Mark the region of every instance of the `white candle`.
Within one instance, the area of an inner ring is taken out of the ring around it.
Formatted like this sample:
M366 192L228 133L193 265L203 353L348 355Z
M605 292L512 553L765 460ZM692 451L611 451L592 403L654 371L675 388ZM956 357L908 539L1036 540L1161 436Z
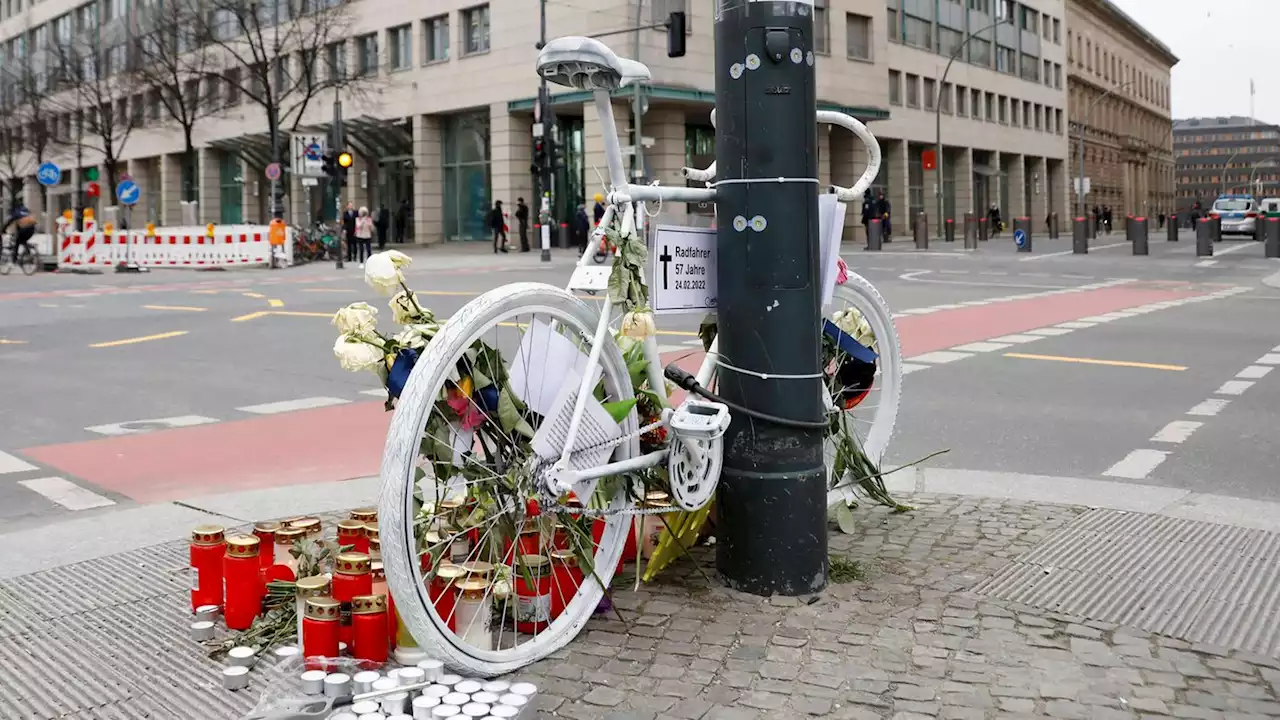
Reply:
M486 580L475 578L468 578L457 583L459 592L455 608L455 620L459 635L464 642L479 650L490 651L494 648L491 628L491 610L487 592L489 584Z

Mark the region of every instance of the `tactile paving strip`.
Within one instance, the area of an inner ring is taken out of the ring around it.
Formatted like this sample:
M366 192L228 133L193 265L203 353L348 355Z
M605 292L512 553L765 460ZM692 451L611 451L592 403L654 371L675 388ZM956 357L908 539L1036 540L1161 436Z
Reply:
M1099 509L1089 511L973 588L979 594L1078 616L1130 626L1173 637L1280 657L1280 534L1168 517Z
M42 618L49 620L85 611L188 591L188 561L186 544L169 543L0 581L0 592L21 600L21 604Z

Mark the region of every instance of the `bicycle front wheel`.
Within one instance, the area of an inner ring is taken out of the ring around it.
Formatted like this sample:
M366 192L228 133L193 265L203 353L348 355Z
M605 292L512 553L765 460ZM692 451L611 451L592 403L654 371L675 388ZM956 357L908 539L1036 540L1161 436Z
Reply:
M37 251L29 247L20 255L19 264L24 274L29 276L35 273L39 266L40 262L40 257Z
M874 365L853 361L833 347L833 361L825 384L838 412L843 413L841 420L856 438L867 458L878 466L881 462L893 433L900 404L902 376L902 351L891 313L883 298L868 280L849 270L846 282L836 286L832 300L824 309L824 317L848 332L862 335L856 339L878 354ZM831 473L828 505L853 499L856 484L846 471L840 478ZM827 464L829 468L834 464L836 449L829 437L826 447Z
M637 489L628 475L574 487L579 506L570 498L546 499L541 479L564 447L566 387L576 394L597 323L597 312L566 291L540 283L516 283L487 292L460 309L437 333L418 360L400 396L388 436L381 469L380 532L387 579L402 621L422 649L457 673L487 677L510 672L553 653L574 638L597 609L632 531ZM637 414L628 410L620 423L607 414L584 420L572 466L632 458L639 454ZM601 351L595 398L605 404L633 399L633 388L624 358L610 335ZM535 448L530 436L549 442ZM613 445L600 439L615 436Z

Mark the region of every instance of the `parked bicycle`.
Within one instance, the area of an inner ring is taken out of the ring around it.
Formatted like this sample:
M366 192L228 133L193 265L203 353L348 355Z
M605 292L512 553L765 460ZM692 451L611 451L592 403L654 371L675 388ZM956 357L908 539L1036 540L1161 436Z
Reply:
M295 264L302 264L307 262L328 260L336 257L338 240L337 233L325 223L319 222L308 229L293 225L293 255Z
M41 256L32 243L29 242L23 245L23 249L18 255L16 263L25 275L30 276L38 270L41 264ZM0 275L8 275L11 271L14 264L14 255L13 244L15 240L13 234L5 234L0 242Z
M611 92L650 77L645 65L618 57L598 40L575 37L553 40L539 52L538 73L550 82L592 92L601 123L610 179L604 216L566 288L524 281L490 290L454 313L428 343L399 396L382 461L381 522L382 553L398 613L424 650L458 672L487 676L510 672L553 653L570 641L596 612L621 560L651 553L671 512L705 512L720 477L724 434L733 410L767 423L780 421L723 401L714 391L719 370L742 372L722 358L715 338L695 374L663 364L650 315L633 312L617 317L615 294L631 299L644 294L634 283L645 264L645 202L714 202L716 189L628 184L613 115ZM818 425L827 428L828 504L844 503L885 451L896 421L902 370L901 351L890 311L874 286L850 270L823 310L823 386L828 416ZM817 120L852 130L867 146L868 166L852 188L831 188L844 203L859 199L879 171L880 153L876 139L859 121L839 113L819 112ZM592 262L606 238L615 251L613 273ZM715 166L685 169L686 178L711 182ZM682 544L692 544L688 526L665 528ZM689 393L676 406L668 379ZM603 295L602 302L587 304L577 294ZM610 285L616 274L624 287Z

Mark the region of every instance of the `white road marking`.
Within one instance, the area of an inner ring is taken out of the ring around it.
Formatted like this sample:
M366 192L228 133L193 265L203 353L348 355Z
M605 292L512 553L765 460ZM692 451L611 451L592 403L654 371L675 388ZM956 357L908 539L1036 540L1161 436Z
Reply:
M1203 261L1196 262L1194 266L1197 267L1211 267L1217 264L1219 262L1216 260L1201 260Z
M924 307L920 308L913 308L900 311L900 315L918 315L929 314L935 312L937 312L938 308L930 307Z
M1227 247L1224 249L1214 248L1214 255L1219 256L1236 252L1252 247L1256 247L1256 244L1246 241L1234 246Z
M926 365L907 363L902 363L902 374L905 375L915 371L926 369L931 366Z
M1236 380L1232 380L1223 383L1215 392L1217 394L1242 396L1243 392L1255 384L1253 381Z
M1270 366L1250 365L1239 372L1236 376L1237 378L1254 380L1263 378L1274 368Z
M1067 334L1073 331L1072 329L1060 327L1049 327L1045 328L1039 328L1026 331L1025 334L1047 336L1059 336Z
M1256 364L1271 365L1275 365L1280 364L1280 353L1267 353L1256 361L1255 362ZM1273 349L1280 352L1280 347Z
M1095 324L1111 322L1117 318L1112 317L1103 316L1091 316L1089 317L1081 318L1080 321L1085 322L1089 322Z
M1202 416L1216 416L1224 408L1229 404L1230 400L1225 399L1211 398L1200 403L1187 411L1187 415Z
M1118 462L1102 473L1105 476L1135 479L1144 479L1166 459L1169 453L1165 451L1146 449L1137 449L1129 453L1125 458Z
M311 397L236 408L240 411L257 414L273 414L320 408L345 404L351 402L345 399L329 397Z
M908 358L909 361L918 363L941 364L948 363L973 356L971 354L962 352L944 351L936 351Z
M377 388L373 389L365 390L360 391L360 394L383 398L387 397L387 390L384 388Z
M47 477L30 480L20 481L19 484L43 496L47 499L67 509L76 511L115 505L114 501L77 485L60 477Z
M1025 262L1047 258L1074 254L1074 250L1056 252L1036 255L1019 259L1020 261ZM1089 250L1098 250L1132 244L1128 242L1119 242L1117 243L1108 244L1097 246L1091 246Z
M975 342L954 347L950 349L955 351L981 353L999 350L1011 347L1011 345L1006 343L990 342Z
M38 467L7 453L0 451L0 474L7 474L33 471L38 469Z
M1022 334L1013 334L1004 336L992 338L991 341L995 342L1012 343L1018 344L1030 342L1042 339L1042 336Z
M1196 421L1177 420L1170 423L1151 438L1151 442L1181 443L1188 439L1193 432L1204 424L1202 422Z
M117 436L150 432L155 430L187 427L220 422L217 419L203 416L189 415L165 418L149 419L130 421L86 427L86 431L109 436Z
M1084 329L1094 327L1098 323L1078 321L1072 321L1057 324L1054 327L1066 329Z

